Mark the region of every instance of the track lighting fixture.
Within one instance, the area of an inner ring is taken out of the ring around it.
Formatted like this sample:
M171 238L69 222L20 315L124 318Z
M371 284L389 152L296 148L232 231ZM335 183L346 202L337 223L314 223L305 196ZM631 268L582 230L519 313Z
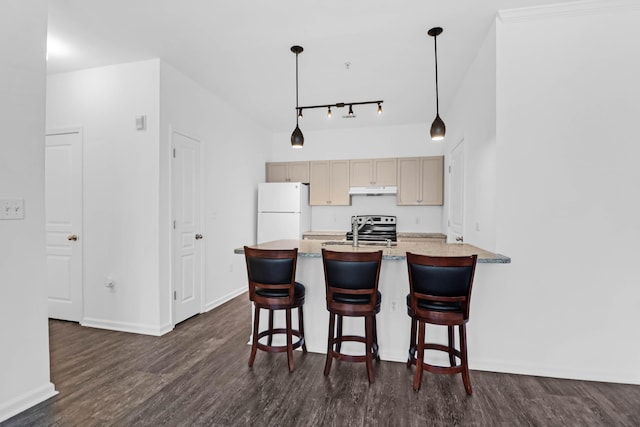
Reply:
M303 109L327 108L327 117L331 119L332 115L331 107L342 108L348 105L349 107L348 116L342 116L351 118L356 116L353 110L353 105L377 104L378 108L377 110L378 114L382 114L382 106L383 100L360 102L355 102L347 103L341 102L333 104L316 105L308 106L299 106L298 91L298 55L303 52L303 47L295 45L291 47L291 51L296 55L296 126L291 136L291 145L295 148L301 148L304 143L304 137L299 127L298 119L303 117L302 112ZM349 67L350 63L348 63L347 68Z
M433 122L431 126L430 133L432 140L436 141L444 139L446 131L445 125L439 115L439 105L438 82L437 50L437 36L441 34L444 30L440 27L435 27L428 30L428 35L434 38L435 69L436 95L436 117Z

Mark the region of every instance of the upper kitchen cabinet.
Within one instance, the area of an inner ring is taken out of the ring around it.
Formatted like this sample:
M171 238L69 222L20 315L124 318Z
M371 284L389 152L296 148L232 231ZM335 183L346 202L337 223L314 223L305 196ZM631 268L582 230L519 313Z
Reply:
M443 205L443 176L444 156L437 156L435 157L425 157L403 158L397 159L398 163L397 186L397 205Z
M309 163L310 175L310 204L317 206L341 206L350 205L349 186L349 160L334 160L332 161L312 161Z
M266 163L266 182L298 182L309 183L309 161L300 161L298 162L276 162Z
M382 158L380 159L366 159L350 160L350 186L355 187L374 186L395 186L397 181L397 158Z

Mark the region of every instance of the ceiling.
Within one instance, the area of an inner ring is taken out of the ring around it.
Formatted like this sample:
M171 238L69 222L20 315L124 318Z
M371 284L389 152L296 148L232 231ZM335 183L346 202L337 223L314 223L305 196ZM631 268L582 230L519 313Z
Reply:
M323 109L305 111L300 126L303 130L430 123L435 116L434 42L427 34L429 28L440 25L445 30L438 38L438 71L441 114L446 123L446 112L463 77L499 10L558 3L553 0L321 0L49 0L49 47L48 70L49 74L120 63L160 58L211 91L272 132L291 132L295 126L295 55L289 50L294 43L305 47L299 58L299 100L300 106L383 100L383 115L376 115L376 105L354 106L356 119L342 119L347 109L335 110L329 122Z

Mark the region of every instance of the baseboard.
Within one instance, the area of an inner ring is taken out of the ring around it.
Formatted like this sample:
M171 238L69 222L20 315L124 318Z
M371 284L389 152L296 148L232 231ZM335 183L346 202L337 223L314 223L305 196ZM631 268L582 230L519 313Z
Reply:
M53 383L50 382L45 385L16 397L7 402L1 403L0 406L0 423L58 394Z
M638 376L634 377L620 373L614 373L602 371L586 371L563 367L528 364L522 364L510 363L503 360L485 360L469 359L469 366L471 370L475 370L500 373L535 376L563 379L625 384L640 385L640 379ZM408 355L407 352L393 352L385 351L382 347L380 350L380 358L384 361L405 363ZM429 356L429 363L445 366L449 364L447 355L433 354ZM306 345L309 352L326 354L326 347L314 347Z
M205 313L221 305L242 294L247 292L247 288L244 286L231 292L206 304L205 307Z
M83 326L124 332L133 333L156 336L160 336L172 330L173 328L172 324L156 325L142 324L136 323L120 322L100 319L92 318L85 318L79 323Z
M469 363L470 369L475 370L503 373L546 377L562 379L590 381L625 384L640 385L640 378L637 374L635 377L622 373L615 373L603 371L586 371L569 367L550 366L524 363L525 364L510 363L503 360L479 360L470 358Z

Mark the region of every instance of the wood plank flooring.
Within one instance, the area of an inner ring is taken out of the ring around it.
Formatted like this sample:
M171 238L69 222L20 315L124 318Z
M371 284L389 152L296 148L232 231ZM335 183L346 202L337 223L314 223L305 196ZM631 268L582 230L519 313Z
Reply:
M454 426L640 426L640 386L586 382L472 371L473 396L467 398L460 376L433 375L425 372L421 392L412 391L413 369L407 370L403 363L379 362L375 368L376 382L369 386L364 365L334 361L330 377L323 377L324 355L295 352L296 371L290 374L286 365L286 354L268 354L259 351L253 368L248 368L249 348L246 343L250 333L250 306L246 293L210 312L190 318L164 337L154 337L88 328L64 321L50 321L51 373L58 395L4 422L1 426L294 426Z

